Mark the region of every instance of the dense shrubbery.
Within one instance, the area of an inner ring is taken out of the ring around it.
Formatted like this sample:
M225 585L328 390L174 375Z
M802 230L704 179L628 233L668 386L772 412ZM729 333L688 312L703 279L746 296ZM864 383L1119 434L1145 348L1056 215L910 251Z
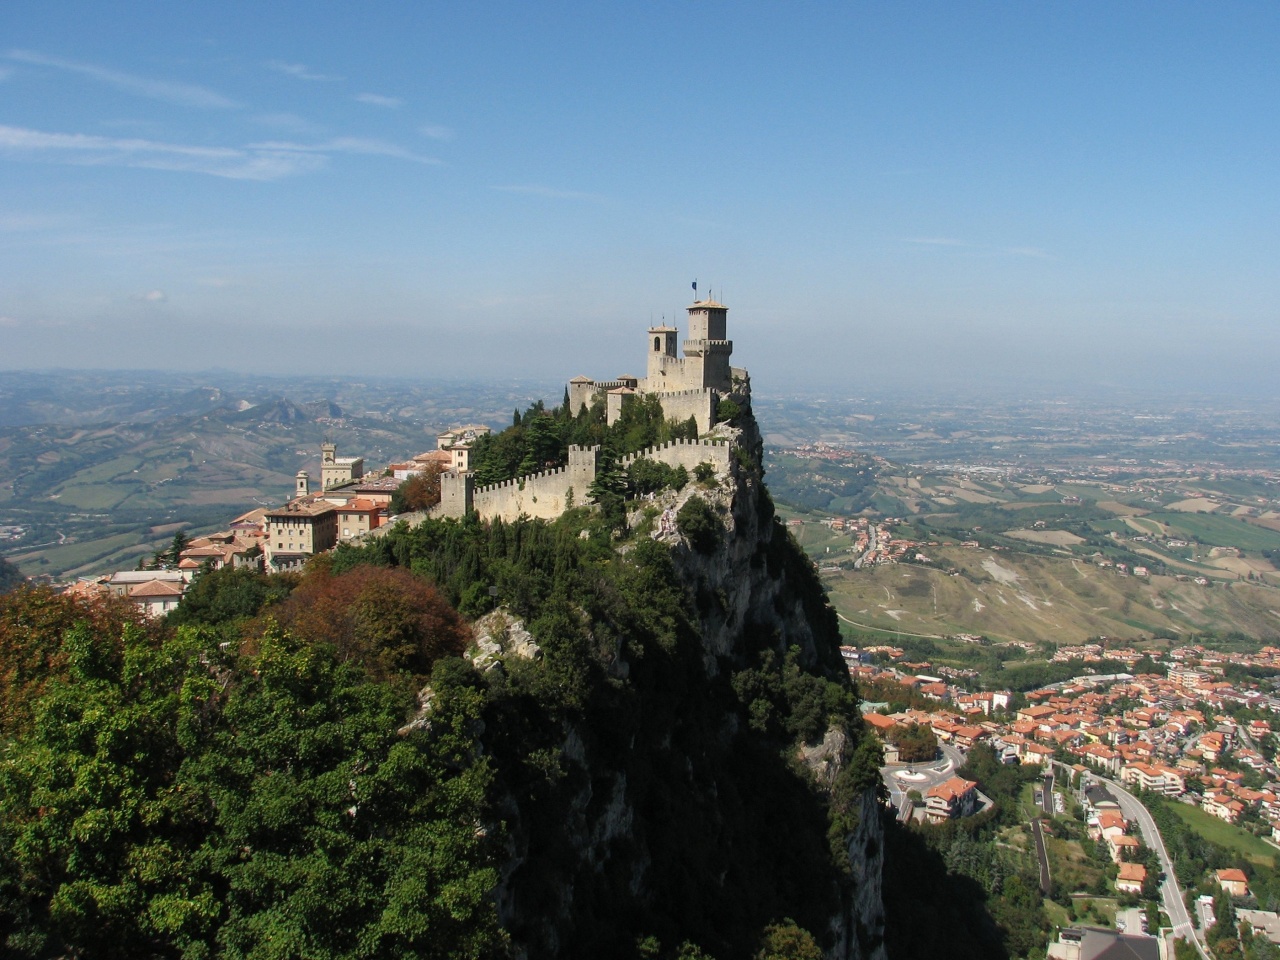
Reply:
M680 508L677 514L677 528L696 552L706 555L713 552L723 535L724 526L720 519L704 499L692 495Z
M232 624L257 616L262 609L285 599L297 584L298 578L293 574L268 576L253 570L227 567L220 570L208 570L200 572L188 587L177 609L167 617L169 625L197 624L212 625Z
M82 625L98 638L98 656L111 660L118 659L125 629L143 630L148 624L133 603L119 598L106 598L90 604L44 587L19 589L0 598L0 740L26 728L32 720L36 704L48 685L67 678L68 655L63 643L63 636L75 626Z
M0 764L0 895L5 956L178 957L479 957L502 942L488 893L496 881L489 844L475 825L488 819L484 798L491 773L474 744L481 697L465 684L436 683L431 727L398 733L410 704L404 693L339 660L333 647L302 642L271 629L258 638L252 655L239 655L202 628L182 627L172 632L126 624L118 632L89 604L80 604L75 626L28 632L32 647L56 650L62 668L47 683L29 730L8 742Z
M688 473L684 466L671 467L667 464L642 457L632 462L627 469L628 498L632 499L669 489L680 490L690 481Z
M587 511L554 522L431 521L315 561L301 578L223 571L202 574L169 625L141 621L128 604L84 602L35 590L0 598L4 754L0 755L0 904L6 955L124 957L468 957L498 952L508 932L538 957L551 954L550 923L561 955L629 956L638 942L677 945L683 957L781 956L811 952L850 883L840 839L855 825L863 792L878 787L878 747L863 734L837 652L838 632L812 568L779 526L762 562L808 612L820 642L816 658L748 626L748 654L708 678L696 610L664 544L641 538L621 557ZM483 676L453 656L469 639L453 606L474 617L496 603L525 621L543 653L537 661L511 657ZM829 798L796 771L796 742L817 742L833 724L847 734L843 769ZM590 857L575 855L583 815L595 821L621 789L635 819ZM497 929L495 850L520 851L504 892L515 916L510 932ZM413 724L414 690L429 673L429 714ZM637 858L648 864L637 892Z
M606 425L604 400L600 399L591 407L570 415L567 403L548 412L540 400L522 415L517 412L512 427L499 433L478 438L472 449L471 464L478 485L497 483L564 465L567 461L569 446L600 446L614 459L675 439L697 439L697 428L693 418L681 422L665 420L659 398L653 395L627 397L618 420L612 426Z

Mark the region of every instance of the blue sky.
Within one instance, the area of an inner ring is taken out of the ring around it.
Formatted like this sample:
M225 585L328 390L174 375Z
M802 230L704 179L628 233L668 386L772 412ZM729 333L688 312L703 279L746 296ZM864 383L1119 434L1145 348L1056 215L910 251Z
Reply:
M1038 383L1086 391L1130 384L1193 390L1274 392L1280 288L1279 9L1275 4L1079 3L210 4L9 2L0 11L0 367L230 368L286 373L563 377L638 372L648 322L682 314L693 279L729 304L736 359L765 387L782 391L802 378L859 394L894 385Z

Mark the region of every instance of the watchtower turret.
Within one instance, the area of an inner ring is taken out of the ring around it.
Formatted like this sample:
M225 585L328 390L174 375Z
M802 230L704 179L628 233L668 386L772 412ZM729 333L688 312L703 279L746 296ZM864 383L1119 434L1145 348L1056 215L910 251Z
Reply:
M664 373L670 362L677 359L677 345L678 329L664 325L650 327L648 331L649 342L647 376L650 384L662 383Z
M704 301L698 301L687 308L689 319L689 341L711 340L716 341L727 341L727 306L709 299Z

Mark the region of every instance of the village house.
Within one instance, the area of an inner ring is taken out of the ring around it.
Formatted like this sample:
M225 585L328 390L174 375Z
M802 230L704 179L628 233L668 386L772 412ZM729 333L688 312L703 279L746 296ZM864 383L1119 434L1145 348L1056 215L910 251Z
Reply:
M338 508L332 503L321 498L301 497L290 501L281 507L268 511L264 517L265 525L264 555L267 568L274 572L300 569L307 559L313 555L331 549L338 541Z
M1217 882L1225 892L1234 897L1247 897L1249 893L1247 878L1243 871L1237 868L1226 868L1217 870L1215 875Z
M1202 810L1228 823L1236 823L1245 812L1245 805L1240 801L1235 799L1223 789L1222 791L1207 791L1204 795L1202 802Z
M128 593L129 599L135 602L147 616L155 618L164 616L177 607L181 600L185 589L185 583L155 580L135 585Z
M954 775L948 780L931 788L925 796L926 815L931 822L938 822L968 816L976 810L978 803L977 784Z
M1147 875L1146 866L1137 863L1123 862L1119 864L1119 871L1116 883L1117 891L1140 894Z
M1139 849L1140 843L1137 838L1121 834L1109 838L1107 842L1112 860L1118 864L1123 862L1124 851L1129 851L1131 855Z

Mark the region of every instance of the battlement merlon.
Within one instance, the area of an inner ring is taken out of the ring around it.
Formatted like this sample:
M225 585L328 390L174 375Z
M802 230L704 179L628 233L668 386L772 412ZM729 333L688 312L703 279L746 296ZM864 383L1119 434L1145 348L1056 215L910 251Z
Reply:
M730 340L684 340L683 345L683 352L686 357L698 357L715 354L731 355L734 343Z

